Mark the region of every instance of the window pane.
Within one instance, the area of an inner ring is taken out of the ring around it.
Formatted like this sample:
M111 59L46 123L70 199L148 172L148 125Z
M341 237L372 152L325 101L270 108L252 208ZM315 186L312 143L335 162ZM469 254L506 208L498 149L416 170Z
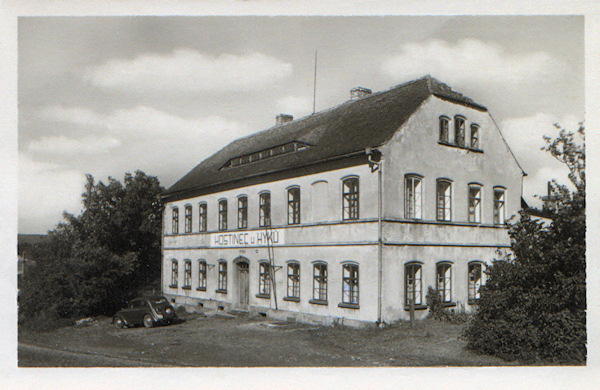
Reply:
M270 193L264 193L260 195L259 202L259 227L267 227L271 226L270 202Z
M355 304L359 304L359 291L358 266L351 264L347 264L343 266L342 299L343 303Z
M493 212L494 216L494 224L505 224L505 205L504 194L505 194L504 190L498 189L494 189L494 208Z
M437 181L437 220L442 221L451 221L451 183L444 181Z
M203 232L207 230L207 206L206 204L202 204L200 205L199 206L199 232Z
M223 200L219 202L219 230L227 230L227 200Z
M464 118L459 117L455 117L454 124L455 122L455 141L456 145L461 146L465 146L465 122Z
M472 125L471 128L471 147L477 149L479 148L479 127L475 125Z
M178 234L178 208L173 208L172 213L172 234Z
M357 178L346 179L343 183L343 220L355 220L359 218L359 182Z
M173 260L172 263L171 285L172 286L177 286L178 282L178 264L176 260Z
M327 264L315 264L314 267L313 293L313 299L318 300L327 301Z
M408 307L412 298L415 305L420 305L422 302L421 270L421 266L418 264L410 264L405 267L405 303Z
M247 220L248 204L247 197L240 197L238 200L238 229L243 229L247 228Z
M448 143L449 141L449 122L448 118L441 117L439 121L439 127L440 133L439 140L442 142Z
M481 264L476 263L469 265L469 297L468 295L469 300L475 300L480 298L480 292L479 290L481 286L482 272L482 268Z
M300 188L292 188L288 190L288 224L292 225L293 224L300 224Z
M288 297L299 298L300 296L300 268L299 264L295 263L289 263L288 266L288 291L287 293Z
M413 176L407 176L405 180L405 214L407 219L422 219L422 182L421 178Z
M264 262L260 263L259 272L259 294L268 295L270 294L270 270L269 263Z
M190 206L186 206L185 209L185 232L187 233L191 233L192 231L192 207Z
M469 186L469 201L468 199L469 206L469 222L480 223L481 221L481 213L480 209L481 193L479 186Z

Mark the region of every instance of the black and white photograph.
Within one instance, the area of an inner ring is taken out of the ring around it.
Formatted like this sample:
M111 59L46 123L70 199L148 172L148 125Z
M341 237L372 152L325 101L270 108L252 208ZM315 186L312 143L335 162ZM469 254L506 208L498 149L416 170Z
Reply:
M313 13L214 12L137 14L128 11L113 14L24 12L11 19L15 35L14 187L16 234L10 254L14 305L15 368L20 374L51 373L72 368L122 368L149 377L186 367L193 378L230 373L237 378L230 388L315 388L319 387L382 388L401 385L401 375L414 375L422 368L445 370L451 389L462 385L456 373L476 372L479 377L502 370L556 368L570 379L543 380L551 388L582 388L591 365L589 275L586 259L586 132L591 101L585 101L590 17L581 12L491 14ZM315 384L296 375L318 367L334 374L347 367L361 379ZM249 370L251 377L267 379L248 386L239 370ZM532 376L519 385L538 383Z

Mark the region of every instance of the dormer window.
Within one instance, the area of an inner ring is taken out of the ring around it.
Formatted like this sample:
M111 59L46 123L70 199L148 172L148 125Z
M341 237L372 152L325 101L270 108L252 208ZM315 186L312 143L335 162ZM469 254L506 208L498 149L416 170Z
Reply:
M226 162L221 169L226 169L248 164L286 154L293 153L310 147L312 145L298 141L293 141L267 149L239 156L231 159Z

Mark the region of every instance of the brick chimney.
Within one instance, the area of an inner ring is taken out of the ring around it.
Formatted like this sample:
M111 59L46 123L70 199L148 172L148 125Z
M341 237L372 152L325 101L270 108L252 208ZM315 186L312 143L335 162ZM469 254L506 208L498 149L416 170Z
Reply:
M372 92L370 89L362 87L356 87L352 89L351 88L350 94L351 92L351 100L356 100L362 98L371 94Z
M292 115L284 114L280 114L276 116L276 125L281 125L293 121L293 117Z

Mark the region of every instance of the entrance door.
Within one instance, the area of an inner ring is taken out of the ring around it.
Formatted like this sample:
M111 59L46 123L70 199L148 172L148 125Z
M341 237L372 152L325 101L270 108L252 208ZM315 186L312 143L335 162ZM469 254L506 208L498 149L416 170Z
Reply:
M248 310L249 298L249 264L246 262L240 262L237 264L238 270L238 284L237 288L239 300L238 302L240 310Z

